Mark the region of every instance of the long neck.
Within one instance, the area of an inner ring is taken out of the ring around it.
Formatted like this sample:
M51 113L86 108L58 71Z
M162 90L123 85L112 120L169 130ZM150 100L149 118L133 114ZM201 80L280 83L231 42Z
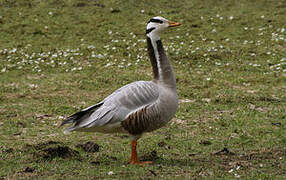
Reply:
M148 33L147 38L147 44L149 55L153 70L153 81L167 85L167 86L172 88L176 88L176 81L174 73L171 65L164 50L163 45L161 41L159 36L149 35Z

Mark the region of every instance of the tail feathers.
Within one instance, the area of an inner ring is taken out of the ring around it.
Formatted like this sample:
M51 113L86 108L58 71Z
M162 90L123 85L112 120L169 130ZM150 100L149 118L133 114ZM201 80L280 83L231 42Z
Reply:
M93 106L87 108L74 114L70 116L65 120L64 120L60 126L62 126L69 123L79 123L77 122L84 118L90 115L91 114L103 104L105 102L101 102ZM73 130L73 127L69 128L64 132L65 134L68 133L68 132Z
M71 130L72 132L75 128L74 127L70 127L71 128L67 128L65 131L64 129L64 134L69 134Z

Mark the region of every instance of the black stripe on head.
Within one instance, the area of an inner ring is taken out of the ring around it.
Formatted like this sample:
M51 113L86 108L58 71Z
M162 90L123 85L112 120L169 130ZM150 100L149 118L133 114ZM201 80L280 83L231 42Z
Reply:
M155 28L156 27L151 27L153 28L146 29L146 34L148 34L154 30Z
M163 24L163 21L158 19L153 19L153 18L149 20L147 24L152 22L153 23L158 23Z

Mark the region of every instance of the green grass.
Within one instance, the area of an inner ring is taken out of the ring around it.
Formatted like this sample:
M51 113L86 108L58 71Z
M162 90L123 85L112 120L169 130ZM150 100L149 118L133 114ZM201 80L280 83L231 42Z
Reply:
M200 0L123 1L51 0L44 1L28 0L1 0L0 5L0 168L0 179L151 179L203 179L231 179L235 178L250 179L284 179L286 175L286 49L285 45L286 39L286 10L285 1L281 0L260 1L256 0L222 1ZM127 165L131 150L128 137L119 134L109 135L97 133L72 133L68 135L63 134L63 128L57 128L64 118L81 109L98 102L118 88L128 83L138 80L151 80L152 72L146 50L145 33L146 22L152 17L159 15L184 25L164 33L161 37L176 73L180 103L176 116L166 127L145 135L140 139L138 147L139 155L146 159L153 160L155 164L144 166ZM76 146L89 141L95 142L100 146L99 152L89 153ZM66 151L50 151L59 149L64 147Z

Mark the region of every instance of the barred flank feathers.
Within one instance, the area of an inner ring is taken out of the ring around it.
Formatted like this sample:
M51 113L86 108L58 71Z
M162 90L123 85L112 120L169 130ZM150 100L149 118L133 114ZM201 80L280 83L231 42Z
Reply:
M122 125L126 131L127 130L130 134L136 135L141 134L148 129L150 125L150 121L154 120L148 116L148 106L145 106L145 107L129 115L126 120L122 122Z

